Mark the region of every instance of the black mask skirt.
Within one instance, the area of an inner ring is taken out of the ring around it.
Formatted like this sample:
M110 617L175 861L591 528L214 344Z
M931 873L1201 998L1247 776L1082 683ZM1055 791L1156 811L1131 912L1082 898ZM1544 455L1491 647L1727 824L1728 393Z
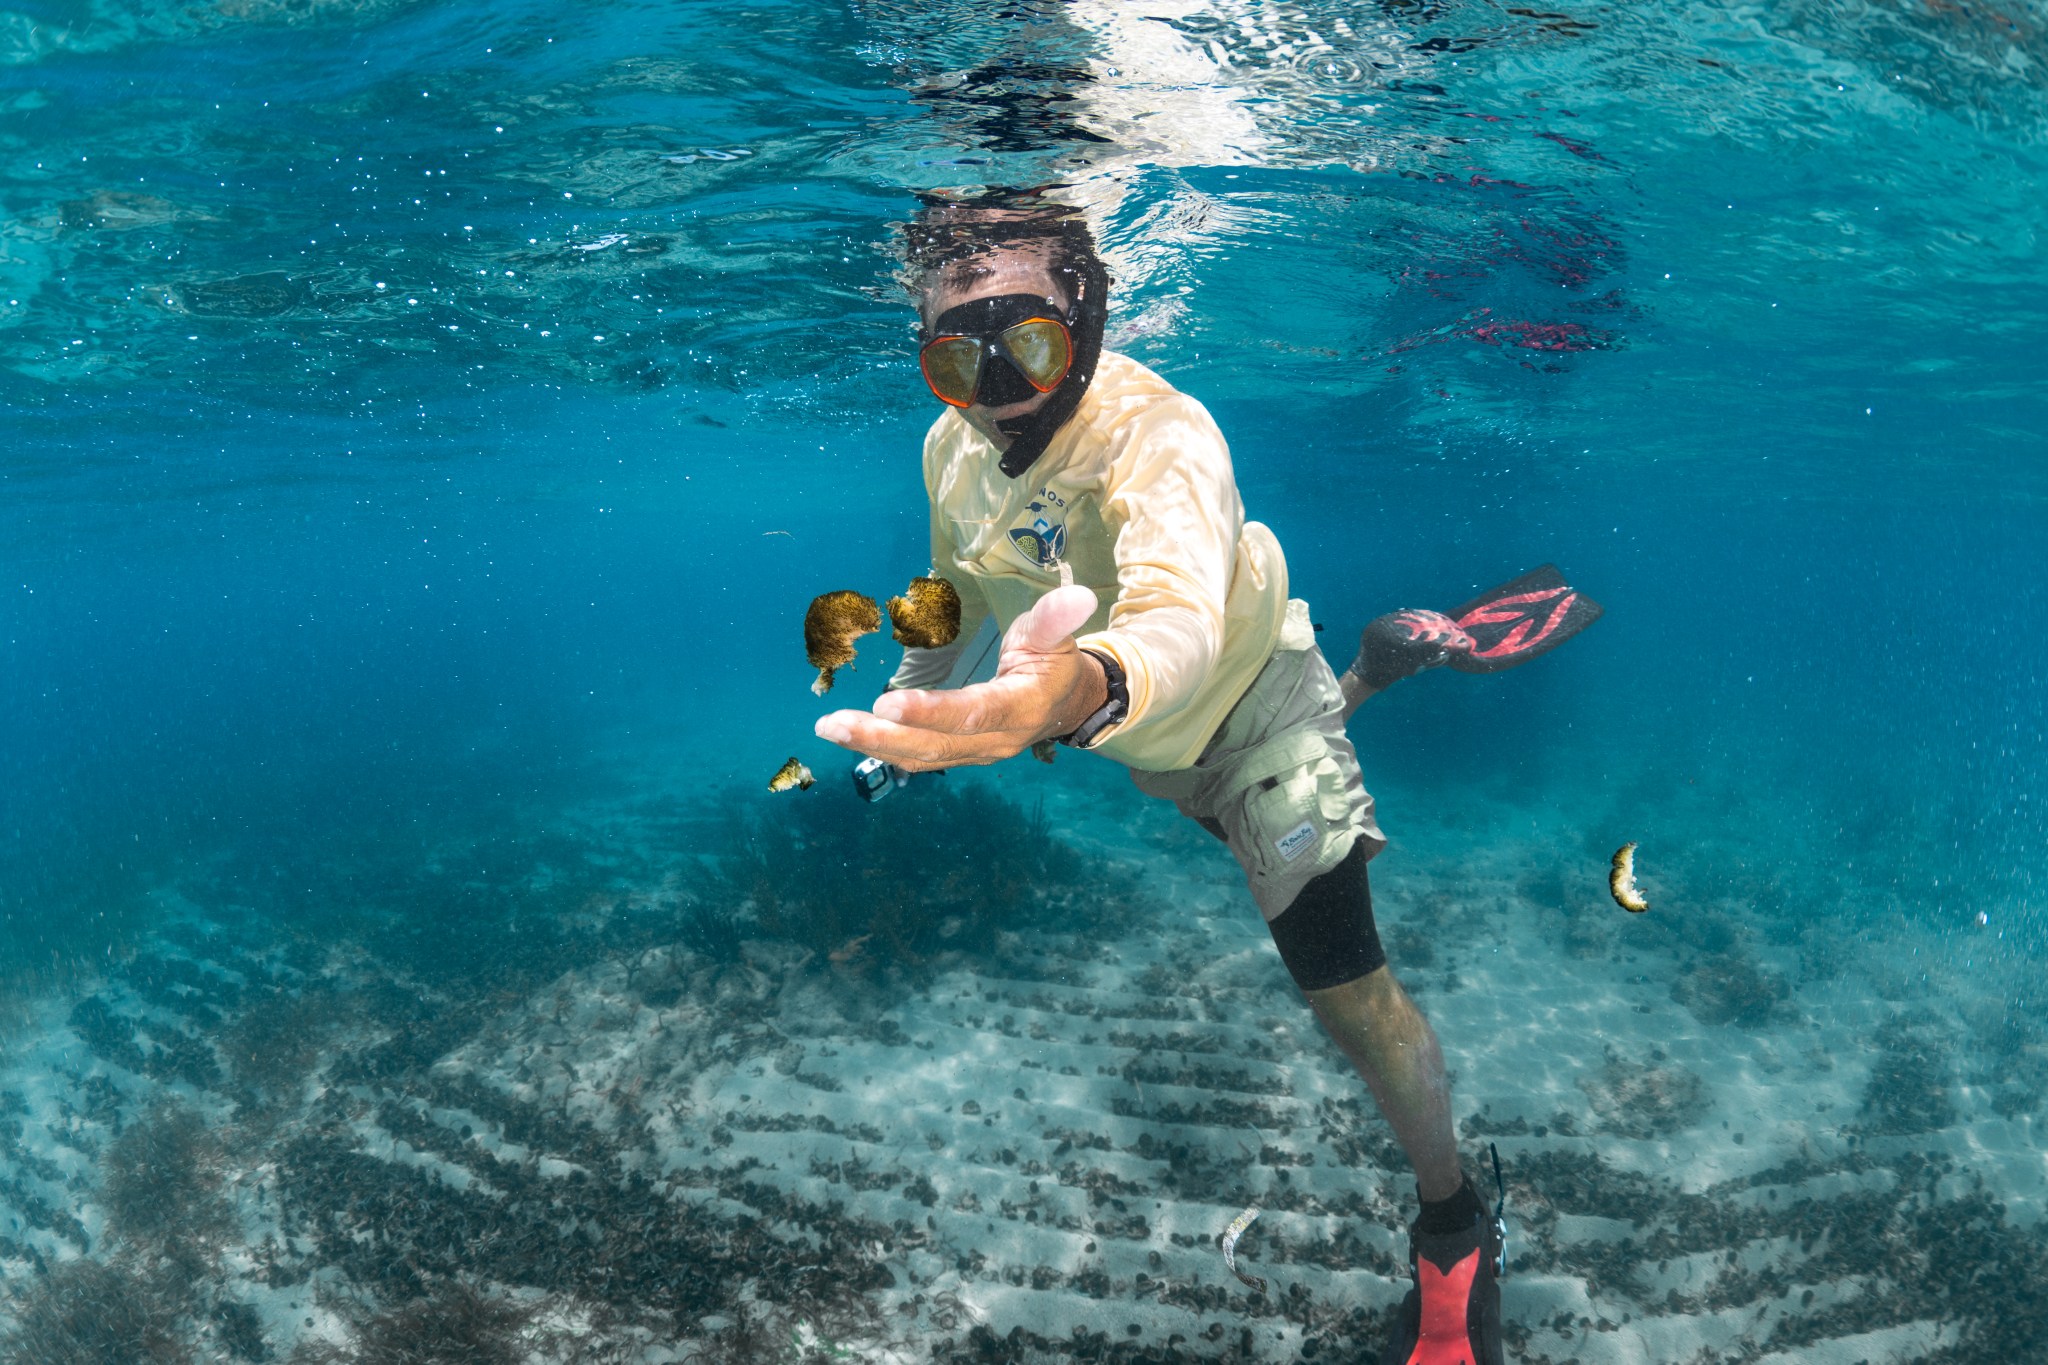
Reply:
M998 422L999 429L1012 439L999 464L1006 477L1019 477L1037 460L1058 430L1072 417L1088 387L1100 358L1106 314L1107 275L1098 267L1087 276L1065 276L1077 298L1066 317L1072 337L1073 357L1068 373L1035 413ZM1049 314L1048 299L1032 294L1010 294L969 301L947 310L936 321L929 335L965 335L992 337L1016 323ZM976 400L979 405L994 408L1028 400L1039 393L999 348L984 354Z

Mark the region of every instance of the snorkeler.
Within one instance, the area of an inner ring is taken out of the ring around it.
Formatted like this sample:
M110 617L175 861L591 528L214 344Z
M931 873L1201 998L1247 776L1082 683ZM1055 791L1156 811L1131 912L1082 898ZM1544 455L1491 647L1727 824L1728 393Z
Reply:
M1267 527L1245 518L1227 447L1205 408L1135 361L1102 349L1109 281L1082 217L1038 194L993 193L974 199L931 199L907 232L908 281L921 309L921 370L945 409L923 444L934 572L959 588L961 629L947 648L910 650L871 712L838 710L817 721L819 736L911 772L996 762L1054 742L1100 752L1128 766L1142 791L1171 800L1236 855L1288 971L1375 1097L1416 1171L1422 1210L1412 1229L1413 1288L1386 1359L1410 1365L1500 1365L1498 1283L1503 1237L1461 1166L1439 1040L1389 968L1375 926L1365 865L1385 844L1343 723L1362 699L1428 666L1501 667L1522 644L1537 653L1591 619L1541 581L1494 613L1473 609L1517 595L1503 589L1453 614L1394 612L1366 628L1358 659L1340 680L1317 647L1306 604L1291 598L1283 550ZM996 676L983 684L942 691L958 655L992 613L1004 633Z

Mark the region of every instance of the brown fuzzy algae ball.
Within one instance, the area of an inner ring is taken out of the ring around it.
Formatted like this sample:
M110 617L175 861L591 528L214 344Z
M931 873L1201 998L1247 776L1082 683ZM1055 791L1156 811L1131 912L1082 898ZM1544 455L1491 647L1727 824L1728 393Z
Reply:
M952 643L959 634L962 608L958 592L949 581L940 576L913 578L904 596L889 598L887 605L894 641L913 648L936 649Z
M812 601L805 617L805 640L808 660L820 673L811 690L821 697L832 688L834 670L855 660L853 641L862 635L879 630L881 622L880 610L871 598L851 589L820 594Z
M791 756L769 781L768 790L772 793L779 793L791 790L808 790L815 785L815 777L811 770L796 757Z

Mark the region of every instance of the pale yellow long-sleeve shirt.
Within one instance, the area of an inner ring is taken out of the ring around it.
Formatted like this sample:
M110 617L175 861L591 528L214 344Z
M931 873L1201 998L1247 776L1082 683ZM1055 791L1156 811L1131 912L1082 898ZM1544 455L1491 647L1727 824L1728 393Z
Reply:
M900 688L936 685L991 611L1003 630L1059 582L1061 560L1102 602L1078 642L1116 658L1127 677L1131 711L1095 748L1135 768L1164 772L1190 766L1274 651L1285 617L1289 583L1282 549L1266 526L1245 520L1226 442L1204 407L1137 362L1105 351L1083 402L1030 469L1014 480L1001 474L996 448L951 408L932 425L924 443L924 474L931 507L933 569L958 587L963 605L961 637L945 651L909 651L891 684Z

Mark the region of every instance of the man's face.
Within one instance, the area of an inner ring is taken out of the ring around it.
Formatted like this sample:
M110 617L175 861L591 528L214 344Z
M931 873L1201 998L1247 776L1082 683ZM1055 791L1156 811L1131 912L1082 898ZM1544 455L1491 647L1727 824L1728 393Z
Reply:
M928 333L940 316L960 304L1010 294L1028 294L1051 299L1063 316L1073 301L1037 253L1022 250L994 255L981 259L986 271L965 282L941 278L923 296L920 311L924 328ZM993 408L978 403L961 410L962 417L990 440L997 450L1007 450L1012 441L995 424L1036 412L1052 395L1038 392L1027 400Z

